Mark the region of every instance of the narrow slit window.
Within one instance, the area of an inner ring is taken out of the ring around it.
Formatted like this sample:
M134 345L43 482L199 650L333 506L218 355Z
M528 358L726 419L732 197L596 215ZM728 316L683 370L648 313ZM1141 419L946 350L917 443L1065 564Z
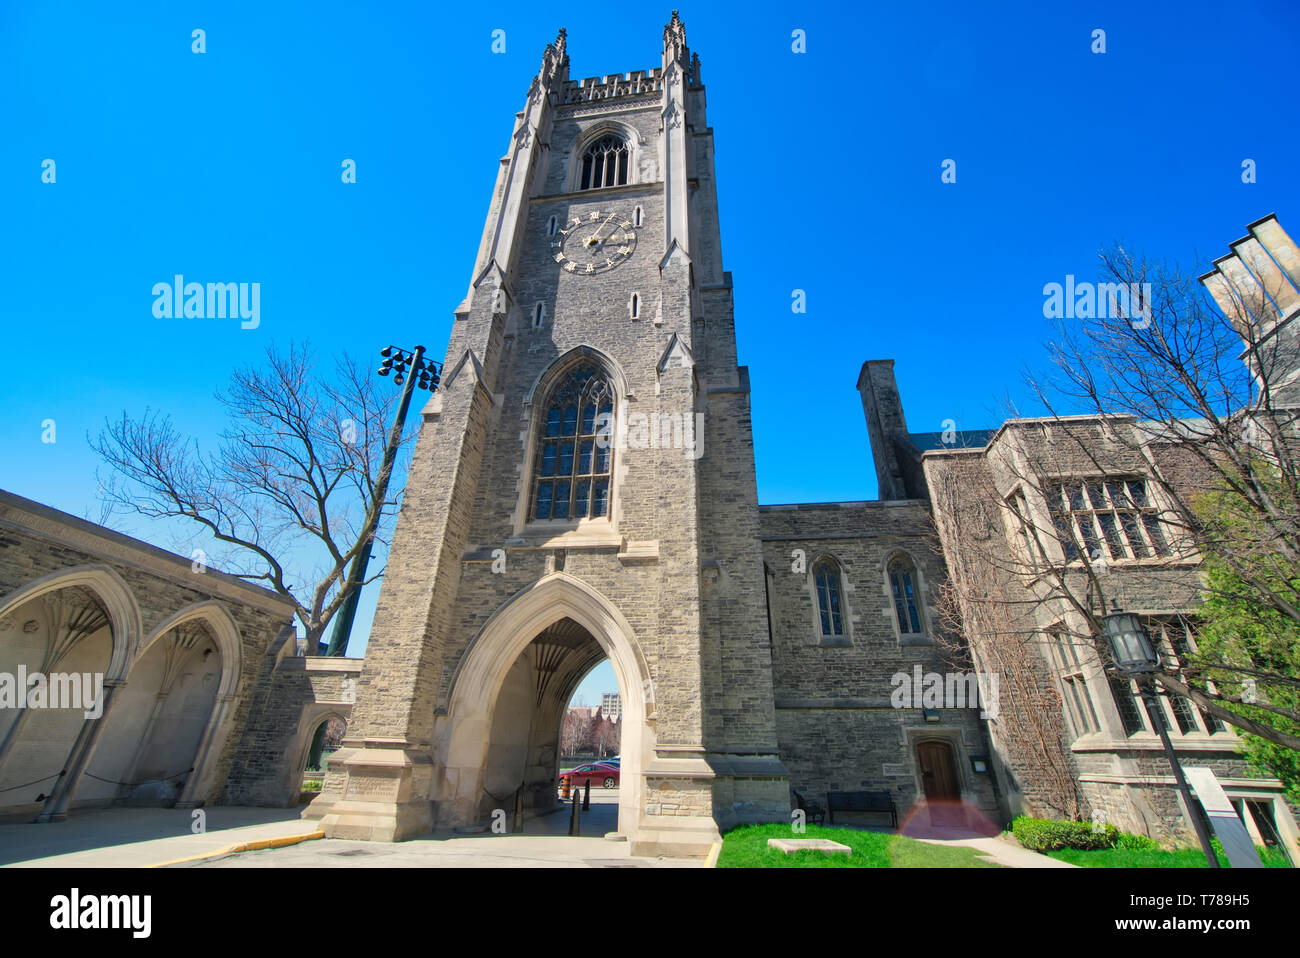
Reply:
M916 588L917 576L916 569L909 559L900 558L893 561L889 568L889 579L899 633L905 635L922 634L920 612Z
M822 558L813 566L813 574L818 606L818 619L821 635L824 639L844 636L844 618L841 594L840 569L837 563L829 558Z

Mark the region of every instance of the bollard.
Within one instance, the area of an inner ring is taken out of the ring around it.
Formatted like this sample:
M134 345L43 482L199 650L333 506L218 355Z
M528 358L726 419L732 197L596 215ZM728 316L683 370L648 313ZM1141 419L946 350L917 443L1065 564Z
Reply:
M576 789L572 796L571 815L569 829L569 837L578 836L580 829L580 805Z
M513 831L516 833L522 833L523 829L523 791L524 787L522 784L516 793L514 814Z
M582 809L584 812L590 810L590 801L591 781L590 777L586 780L582 805Z

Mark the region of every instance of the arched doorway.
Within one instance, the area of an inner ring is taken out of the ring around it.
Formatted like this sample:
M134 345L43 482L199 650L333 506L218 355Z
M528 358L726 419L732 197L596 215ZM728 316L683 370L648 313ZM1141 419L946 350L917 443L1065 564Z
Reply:
M323 791L328 773L331 756L340 749L347 729L347 719L339 712L331 711L310 723L310 733L304 737L307 745L297 765L299 785L298 802L311 801Z
M441 771L435 780L436 815L439 825L482 824L522 787L526 808L540 810L555 805L562 714L578 682L602 657L610 660L623 704L620 781L617 829L631 840L637 831L643 791L642 756L653 754L654 740L645 690L651 688L648 669L630 626L614 606L589 585L564 573L554 573L518 594L493 615L474 640L453 677L447 710L435 720L436 764Z

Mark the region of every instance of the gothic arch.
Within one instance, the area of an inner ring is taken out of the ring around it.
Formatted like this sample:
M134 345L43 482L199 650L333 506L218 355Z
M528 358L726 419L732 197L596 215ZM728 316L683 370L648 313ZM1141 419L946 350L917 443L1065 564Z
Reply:
M622 781L624 790L620 798L619 831L634 840L644 796L642 769L653 753L654 737L649 721L654 704L650 670L634 630L618 609L590 585L559 571L522 590L495 612L470 642L452 677L445 716L439 716L435 763L442 767L443 781L438 784L439 816L467 822L477 813L497 695L514 663L538 634L560 619L569 618L586 629L607 655L613 668L623 704Z
M945 729L920 727L905 729L906 752L912 767L912 774L918 802L925 801L924 784L918 754L919 747L926 744L937 743L948 747L953 769L963 802L974 798L973 773L967 760L967 751L961 729L952 728Z
M524 425L516 505L513 520L514 535L521 535L527 525L535 521L532 517L532 503L539 438L546 413L545 401L573 368L583 362L593 363L608 377L613 389L613 420L610 431L611 438L618 436L619 424L626 414L626 404L630 394L622 368L608 353L587 344L580 344L559 356L538 374L523 400L523 417ZM608 488L608 507L602 518L586 520L597 523L611 535L617 531L621 510L620 490L626 466L621 455L615 452Z
M881 567L884 590L888 600L891 620L896 640L902 642L907 638L914 642L930 641L932 625L928 605L928 586L921 564L911 552L897 547L886 554ZM919 631L903 631L894 595L891 570L900 562L906 565L911 573Z
M646 147L646 143L640 132L633 126L613 118L604 118L585 128L575 136L566 155L567 169L564 192L579 192L582 171L582 157L589 146L603 136L613 134L619 137L627 144L629 152L628 187L643 182L641 175L641 163ZM600 190L592 190L593 195Z
M200 620L207 626L222 657L222 670L220 683L217 692L218 696L231 696L237 694L241 680L242 652L241 634L237 625L225 606L213 599L182 608L159 625L142 643L132 662L138 661L153 644L170 631L190 621Z
M60 813L82 771L95 734L103 726L99 720L109 714L113 693L125 673L141 632L141 615L136 599L118 572L106 564L91 564L55 571L39 577L0 599L0 618L7 617L37 599L75 588L89 595L108 620L75 640L76 648L68 646L55 668L79 673L89 663L76 660L91 648L86 642L108 630L107 637L93 639L98 652L90 652L97 663L91 674L102 671L104 686L95 703L100 714L78 716L73 709L64 720L62 711L34 712L28 708L19 711L0 736L0 767L8 778L17 775L19 781L31 780L35 775L19 774L25 770L13 767L14 746L25 740L24 732L44 743L41 753L60 762L61 771L31 784L49 788L48 794L37 795L35 786L25 798L11 788L5 797L15 804L45 801L39 821L57 806ZM34 731L27 722L40 723L44 728ZM107 663L99 657L107 644ZM48 635L47 642L55 643L55 635Z
M106 682L123 679L133 661L142 632L141 615L138 603L127 584L115 570L104 564L92 564L61 570L40 577L0 599L0 619L29 601L49 593L75 587L85 588L100 601L109 619L112 644L110 661L104 677Z
M350 706L335 702L322 702L305 705L286 757L286 764L293 777L293 782L297 782L302 777L311 748L316 730L324 723L336 717L346 725L351 721L351 710Z
M590 359L603 366L614 382L620 401L630 395L626 378L619 363L607 353L596 347L583 343L568 350L559 356L540 372L522 400L525 407L530 409L536 397L544 397L572 366L585 359Z
M822 549L810 557L807 568L807 585L812 603L813 633L819 645L853 645L852 612L849 602L852 589L845 572L845 564L836 554ZM823 631L821 624L821 600L816 579L818 566L826 563L832 564L836 573L839 596L839 610L841 621L841 632L837 634L833 632L829 634Z
M241 671L241 636L237 625L225 606L213 599L194 603L179 610L163 621L144 638L130 661L125 694L131 694L142 679L137 670L158 641L188 623L201 622L219 653L221 666L216 688L190 759L193 772L188 775L176 799L178 804L187 804L206 799L215 786L215 765L227 740L233 720L232 704L240 685ZM119 771L108 776L115 780L121 775L133 777L135 760L141 757L131 748L125 765L118 751L124 747L120 736L130 733L130 727L119 724L126 718L120 710L108 718L104 735L96 741L90 752L87 768L95 768L97 756L110 764L100 774L117 767ZM157 729L146 727L143 731L153 743ZM103 791L98 785L91 791Z

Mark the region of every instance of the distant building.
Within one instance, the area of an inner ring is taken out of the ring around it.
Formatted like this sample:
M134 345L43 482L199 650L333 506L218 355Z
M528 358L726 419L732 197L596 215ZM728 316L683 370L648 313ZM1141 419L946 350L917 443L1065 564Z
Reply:
M621 720L622 708L621 699L619 693L615 692L607 692L602 694L602 699L601 710L604 716L616 722Z

